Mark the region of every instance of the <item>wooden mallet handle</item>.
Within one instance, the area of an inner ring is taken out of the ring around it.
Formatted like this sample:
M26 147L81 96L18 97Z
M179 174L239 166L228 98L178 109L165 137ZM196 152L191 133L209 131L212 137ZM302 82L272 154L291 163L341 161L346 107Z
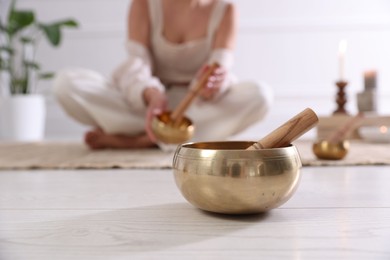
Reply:
M335 131L331 133L331 135L327 138L324 140L328 141L332 143L336 143L344 140L347 135L357 127L357 123L364 118L364 114L361 112L355 116L351 118L343 125Z
M291 144L295 140L312 128L318 123L318 118L315 112L309 108L307 108L301 112L273 131L262 139L247 148L247 150L257 150L261 149L274 148L285 147Z
M196 83L197 85L192 89L190 89L188 93L183 99L172 113L171 115L171 119L174 125L180 123L181 120L185 111L189 106L193 100L199 93L207 82L209 78L219 66L219 64L215 63L213 63Z

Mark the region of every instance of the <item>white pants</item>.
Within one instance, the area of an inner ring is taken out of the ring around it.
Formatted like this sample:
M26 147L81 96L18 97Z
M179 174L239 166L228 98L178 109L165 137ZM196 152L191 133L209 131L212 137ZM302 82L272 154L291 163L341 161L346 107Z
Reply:
M144 132L145 126L145 111L137 112L133 111L120 93L110 86L109 82L102 76L94 71L82 69L60 71L54 82L54 93L68 115L83 124L101 128L105 133L135 135ZM252 82L243 82L234 85L224 94L215 100L207 101L195 99L186 112L186 116L192 120L195 126L195 135L191 141L211 141L224 140L243 131L263 119L269 109L272 102L272 91L265 85ZM187 87L171 87L166 91L170 110L174 108L187 93Z

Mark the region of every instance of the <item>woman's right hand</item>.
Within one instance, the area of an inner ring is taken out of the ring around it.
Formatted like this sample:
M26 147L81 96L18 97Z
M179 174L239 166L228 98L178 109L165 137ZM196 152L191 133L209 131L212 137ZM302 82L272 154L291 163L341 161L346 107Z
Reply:
M151 125L153 118L158 115L165 111L167 107L167 100L166 95L155 88L146 88L143 95L147 108L145 123L145 130L150 139L154 142L158 141L157 140L152 130Z
M199 93L199 96L204 100L210 100L214 98L219 92L225 79L226 75L226 71L223 67L219 67L214 70L214 72L208 77L207 81ZM196 83L198 83L204 75L210 69L210 65L204 65L197 73L196 77L194 79Z

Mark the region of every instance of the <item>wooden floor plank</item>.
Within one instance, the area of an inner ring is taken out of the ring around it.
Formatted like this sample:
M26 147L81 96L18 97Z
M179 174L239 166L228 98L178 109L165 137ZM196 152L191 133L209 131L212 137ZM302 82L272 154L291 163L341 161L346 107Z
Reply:
M302 169L301 183L295 195L286 204L265 214L241 216L231 216L208 213L195 208L185 201L175 186L171 170L136 170L30 171L0 171L0 260L93 259L390 259L390 193L388 187L390 180L390 166L372 167L306 167Z

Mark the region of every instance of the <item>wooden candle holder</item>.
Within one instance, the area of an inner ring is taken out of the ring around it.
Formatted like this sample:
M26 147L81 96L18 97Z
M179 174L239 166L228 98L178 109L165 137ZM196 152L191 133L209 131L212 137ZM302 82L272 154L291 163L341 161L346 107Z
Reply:
M347 109L346 111L345 106L347 102L347 97L345 91L345 87L347 86L348 82L344 81L341 80L341 81L336 82L336 85L338 89L337 93L336 98L337 109L332 113L335 114L348 114Z

